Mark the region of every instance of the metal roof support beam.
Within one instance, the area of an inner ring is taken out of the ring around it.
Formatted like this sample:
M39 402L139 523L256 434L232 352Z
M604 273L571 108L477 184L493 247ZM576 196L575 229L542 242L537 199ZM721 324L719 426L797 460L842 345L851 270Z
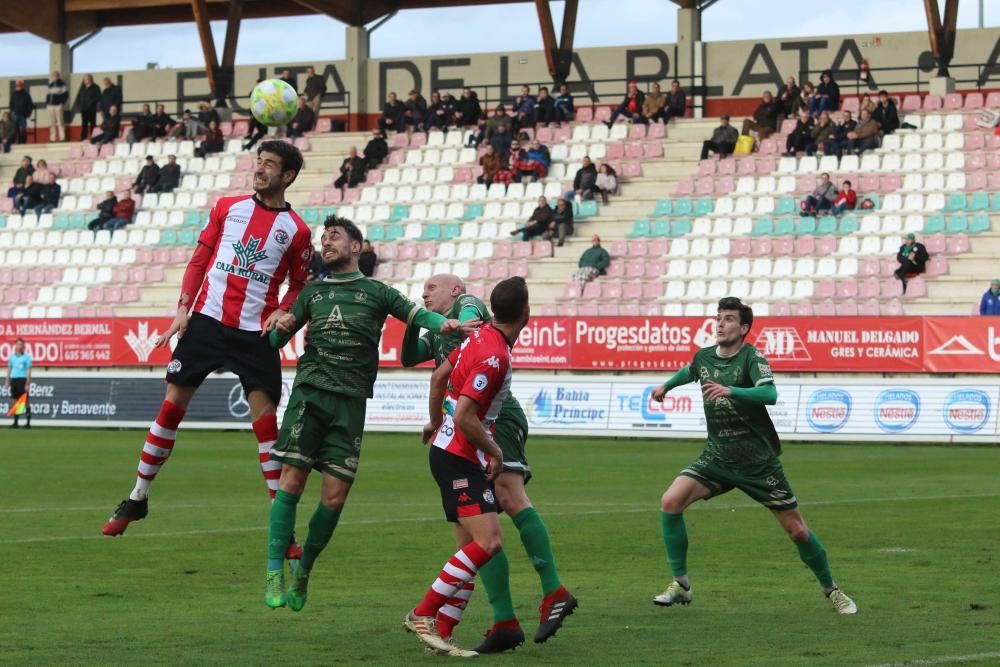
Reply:
M243 14L244 0L233 0L228 6L227 29L223 49L221 66L218 58L210 23L211 18L206 0L191 0L192 11L197 28L205 60L207 78L212 95L218 105L225 106L225 98L232 94L234 83L234 66L240 26Z
M946 0L945 11L945 19L942 24L939 11L938 0L924 0L931 50L938 63L938 77L949 77L949 66L954 54L958 8L958 0Z
M554 25L550 8L549 0L535 0L546 58L547 65L554 82L558 84L564 82L569 75L572 64L573 43L578 5L578 0L566 0L564 11L560 42L556 43Z

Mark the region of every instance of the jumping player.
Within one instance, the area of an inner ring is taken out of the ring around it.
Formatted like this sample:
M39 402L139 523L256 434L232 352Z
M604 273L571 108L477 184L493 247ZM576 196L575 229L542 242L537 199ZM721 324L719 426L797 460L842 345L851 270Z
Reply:
M423 441L431 443L429 458L431 471L439 487L446 519L454 524L459 549L445 565L419 605L406 615L403 627L417 635L426 646L442 654L463 657L476 656L477 652L463 650L441 636L436 626L439 610L453 599L502 548L502 536L491 482L497 478L503 468L503 453L493 437L497 420L510 389L512 371L510 350L530 316L527 286L522 278L510 278L497 284L490 297L495 320L478 329L452 351L432 375L429 402L430 421L423 429ZM502 581L508 578L506 559L500 563Z
M503 453L503 466L495 483L496 498L501 508L511 516L526 551L541 580L543 598L540 624L533 641L543 642L553 635L578 605L577 601L561 584L546 526L526 494L525 486L532 476L525 454L528 425L524 412L514 395L508 392L495 423L494 439ZM514 612L508 576L509 568L505 552L500 549L479 572L494 614L494 624L475 651L481 654L497 653L516 648L524 643L524 634ZM430 277L424 284L423 301L428 309L459 321L476 320L489 321L490 314L482 300L466 293L463 281L456 275L441 274ZM401 358L403 366L410 367L432 359L439 368L463 339L458 333L443 335L429 331L419 337L419 327L410 326L404 336ZM445 640L451 637L455 626L460 622L474 588L473 579L441 608L436 619L436 631Z
M222 198L213 209L186 270L174 321L157 342L158 347L166 345L176 332L179 339L166 372L166 397L143 445L135 487L102 528L105 536L123 535L129 523L147 517L149 487L174 447L177 429L193 396L208 374L223 367L238 375L248 400L261 468L272 500L276 494L280 465L269 460L269 450L277 439L276 405L280 402L282 384L278 351L269 345L266 334L291 307L305 283L312 252L310 229L285 200L285 192L304 166L300 151L287 142L269 141L259 146L254 177L254 195ZM298 558L300 551L294 540L288 544L288 558ZM288 290L279 304L277 291L287 276Z
M734 297L726 297L718 303L716 345L698 350L692 361L652 394L652 400L662 401L670 389L692 382L701 383L709 441L700 457L681 471L662 497L662 531L673 579L666 591L652 599L657 606L688 605L693 598L686 562L688 540L683 511L695 501L720 495L737 488L771 511L796 546L802 561L811 569L837 614L855 614L857 606L834 582L825 550L817 535L809 529L797 507L797 501L778 459L781 452L779 439L765 406L775 404L778 399L771 368L762 354L744 340L753 323L753 310Z
M329 273L326 278L308 284L296 300L291 313L283 316L270 336L271 345L280 349L298 329L308 324L305 351L299 360L296 377L277 443L270 453L271 460L281 465L279 488L270 512L265 601L272 609L287 605L294 611L301 611L306 601L309 576L316 559L330 541L357 473L361 451L367 399L372 397L378 369L380 336L387 316L447 334L462 327L469 334L480 322L460 323L416 306L396 290L359 273L358 262L364 237L352 221L332 216L326 220L322 241L322 257ZM322 474L321 499L310 520L301 560L292 570L292 583L285 592L283 559L295 524L296 507L312 468Z

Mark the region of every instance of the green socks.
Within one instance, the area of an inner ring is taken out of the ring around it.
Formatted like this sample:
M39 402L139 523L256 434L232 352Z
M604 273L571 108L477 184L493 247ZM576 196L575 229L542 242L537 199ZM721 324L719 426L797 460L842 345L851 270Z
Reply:
M662 534L667 553L668 560L672 573L676 577L687 575L687 567L686 560L688 545L688 538L683 514L672 514L661 512L661 524Z
M488 597L489 602L493 610L495 623L516 619L511 596L509 577L509 563L505 553L502 549L496 553L492 557L478 572Z
M796 543L801 560L809 567L824 589L831 589L834 585L830 567L824 546L816 534L810 529L808 541L804 543Z
M288 545L294 531L295 522L296 506L300 499L299 495L288 493L279 489L271 506L269 518L268 545L268 562L267 569L272 571L282 569Z
M552 550L548 532L540 516L533 507L528 507L512 518L514 525L518 529L521 540L528 555L541 580L543 595L547 595L559 589L561 584Z
M310 520L307 538L303 548L303 553L300 564L306 571L310 571L316 559L329 542L340 518L341 510L333 510L319 503Z

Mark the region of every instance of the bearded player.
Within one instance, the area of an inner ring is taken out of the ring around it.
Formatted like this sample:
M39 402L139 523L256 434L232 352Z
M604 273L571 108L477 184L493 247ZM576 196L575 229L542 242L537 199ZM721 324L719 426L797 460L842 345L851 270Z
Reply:
M249 404L253 430L258 442L259 461L272 501L277 490L280 465L269 460L269 452L277 437L276 407L280 400L282 383L278 350L270 346L266 335L291 307L305 283L312 252L310 229L285 200L285 193L303 167L301 151L286 142L268 141L259 146L254 177L254 195L221 198L213 209L186 270L175 319L155 345L162 348L176 332L179 339L166 372L167 393L143 446L134 488L102 528L105 536L123 535L129 523L147 517L149 487L173 450L178 428L195 393L207 375L221 368L238 375ZM288 542L288 558L298 558L301 549L292 541ZM288 290L279 304L277 291L287 276Z
M359 228L351 221L333 216L326 220L322 241L322 257L329 275L307 285L295 302L290 314L284 315L270 335L271 345L280 349L297 330L308 324L305 352L299 359L295 382L284 416L278 443L270 450L270 458L281 465L279 488L270 512L267 567L265 579L265 603L273 609L287 605L294 611L300 611L306 602L309 577L316 559L331 539L359 468L367 399L372 397L378 369L380 340L384 322L389 314L406 323L447 334L462 328L469 334L480 322L460 323L416 306L396 290L359 272L358 264L363 238ZM295 524L296 509L311 470L321 472L321 500L311 517L301 559L292 569L292 582L285 590L284 569L285 552Z
M842 614L856 614L857 606L834 582L824 546L816 534L809 529L797 507L797 501L778 458L781 452L779 439L765 406L776 404L777 394L770 366L761 353L745 341L753 322L753 310L734 297L726 297L718 303L716 345L698 350L692 361L652 394L652 400L662 401L670 389L692 382L701 383L709 441L700 457L681 471L662 497L661 526L673 579L666 591L652 600L657 606L688 605L693 598L686 560L688 540L683 511L695 501L712 498L737 488L771 511L796 546L801 559L815 575L836 612Z
M543 643L558 630L562 623L577 607L577 601L561 584L546 526L526 494L525 486L532 476L525 455L525 447L528 430L527 419L517 399L508 392L495 423L494 440L503 452L503 467L495 482L495 491L500 507L511 516L526 551L541 580L543 599L540 609L541 619L534 640ZM516 648L524 643L524 634L514 612L509 579L509 566L505 552L501 549L479 572L494 614L494 623L483 642L474 649L477 653L497 653ZM490 314L482 300L466 293L463 281L456 275L440 274L426 280L423 295L424 304L430 310L460 321L477 320L490 321ZM462 341L461 333L443 335L429 331L420 337L418 327L410 326L404 336L401 355L402 364L408 368L432 359L439 368ZM460 622L474 588L474 580L470 580L437 613L436 630L445 641L451 637L455 626Z

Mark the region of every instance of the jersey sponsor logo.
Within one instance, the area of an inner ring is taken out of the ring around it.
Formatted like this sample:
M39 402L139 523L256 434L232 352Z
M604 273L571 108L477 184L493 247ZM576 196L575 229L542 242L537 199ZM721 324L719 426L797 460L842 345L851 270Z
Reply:
M324 325L327 328L348 329L344 322L339 305L334 305Z
M262 239L257 238L250 236L244 244L241 240L234 241L233 246L235 255L234 264L250 270L258 262L267 258L267 254L264 250L260 250Z
M453 480L452 485L453 490L457 490L461 489L468 488L469 484L469 483L467 478Z
M500 361L498 357L494 355L487 359L485 363L495 369L499 370L500 366Z
M946 398L943 407L943 416L945 424L953 431L959 433L975 433L983 429L989 420L991 413L991 398L984 392L977 389L962 389L951 392Z
M920 413L920 399L917 393L908 389L893 388L881 392L875 400L874 409L874 417L877 424L882 430L888 433L901 433L910 429L916 422Z
M150 356L155 348L155 344L159 337L159 333L157 329L149 332L149 321L141 321L137 323L138 332L134 331L130 328L124 338L129 347L140 362L147 362Z
M249 221L249 217L246 217L230 213L226 218L225 221L226 224L231 223L242 225L246 225Z
M481 392L488 386L489 382L488 377L484 374L477 374L473 381L473 387L477 392Z
M172 359L167 365L167 373L175 374L181 371L182 367L182 362L177 359Z
M486 489L483 493L483 498L486 502L493 505L495 501L493 493L490 489Z
M275 231L273 238L279 245L284 245L288 243L289 239L288 233L281 229Z
M254 270L250 268L246 268L228 264L220 260L216 262L215 268L220 271L258 282L266 285L270 283L270 277L260 272Z
M851 414L852 404L852 397L847 391L831 388L822 388L813 392L806 404L806 418L810 427L821 433L835 433L845 426Z

